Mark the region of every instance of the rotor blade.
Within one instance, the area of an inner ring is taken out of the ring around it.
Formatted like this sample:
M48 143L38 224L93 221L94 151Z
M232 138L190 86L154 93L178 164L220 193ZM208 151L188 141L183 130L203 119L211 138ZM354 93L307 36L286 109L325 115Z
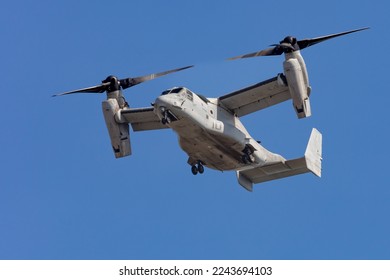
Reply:
M234 57L230 58L227 59L230 60L235 60L239 59L255 57L260 56L266 56L279 55L283 53L283 51L279 46L275 46L275 47L265 49L260 51L247 54Z
M90 87L66 92L58 94L53 95L53 97L60 96L77 93L103 93L107 88L110 84L111 83L103 83L103 84Z
M361 31L369 29L369 27L364 27L366 28L362 28L344 32L328 35L315 38L307 39L300 40L297 42L300 49L304 49L305 48L322 42L333 38L345 35L352 33Z
M144 82L172 73L180 71L193 67L193 65L189 66L166 71L158 73L142 76L134 78L130 78L122 79L120 80L120 84L123 89L127 89L128 88Z
M281 42L281 44L279 44L271 45L275 47L266 49L256 52L238 56L230 58L227 60L232 60L261 56L267 56L280 55L285 52L286 49L294 50L294 47L288 44ZM338 33L324 36L310 39L306 39L298 41L297 43L299 47L299 49L303 49L305 48L324 41L330 39L337 37L364 30L369 29L369 27L364 27L366 28L362 28L354 30Z

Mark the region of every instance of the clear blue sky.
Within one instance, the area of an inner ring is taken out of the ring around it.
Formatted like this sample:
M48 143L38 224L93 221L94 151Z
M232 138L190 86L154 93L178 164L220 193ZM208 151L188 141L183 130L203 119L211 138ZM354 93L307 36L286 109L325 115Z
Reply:
M0 259L390 259L389 111L390 97L388 90L389 5L387 1L303 1L72 1L26 1L4 1L0 20L1 88L0 251ZM275 76L282 71L283 57L267 57L236 61L225 61L230 57L262 49L290 35L302 38L319 36L369 26L370 30L331 40L303 51L309 72L312 89L312 118L298 120L290 102L242 118L251 134L271 150L291 159L303 155L311 129L316 126L323 134L323 179L307 174L257 185L251 194L238 185L234 172L219 172L207 169L202 176L192 176L185 153L179 148L176 135L171 130L131 133L133 156L118 160L114 159L101 110L101 102L106 95L80 95L52 98L52 94L97 84L108 75L114 74L120 77L137 76L193 64L195 68L146 83L125 91L131 107L148 106L163 90L175 86L183 86L209 97L216 97Z

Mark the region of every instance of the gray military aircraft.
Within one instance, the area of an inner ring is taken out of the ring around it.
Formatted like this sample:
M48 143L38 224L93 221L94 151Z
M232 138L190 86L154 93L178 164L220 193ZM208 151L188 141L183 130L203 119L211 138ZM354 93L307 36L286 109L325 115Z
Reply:
M188 163L194 175L204 173L204 166L220 171L235 170L239 184L249 191L253 191L253 184L304 173L311 172L320 177L321 173L322 153L322 134L316 129L312 130L304 156L296 159L287 159L266 149L249 134L239 118L246 115L291 99L298 118L305 118L311 115L310 98L311 88L305 63L300 50L332 38L367 29L362 28L354 30L310 39L299 40L289 35L279 43L265 50L231 58L238 59L260 56L285 55L285 60L283 64L284 73L280 73L276 77L216 98L207 98L184 87L176 87L162 92L150 107L138 108L130 108L121 91L138 84L161 76L190 68L190 66L135 78L119 79L113 76L107 77L100 85L62 93L55 96L77 93L101 93L106 92L108 98L102 102L103 112L115 157L119 158L131 155L132 151L130 142L129 123L134 131L140 131L171 128L177 133L180 147L189 155Z

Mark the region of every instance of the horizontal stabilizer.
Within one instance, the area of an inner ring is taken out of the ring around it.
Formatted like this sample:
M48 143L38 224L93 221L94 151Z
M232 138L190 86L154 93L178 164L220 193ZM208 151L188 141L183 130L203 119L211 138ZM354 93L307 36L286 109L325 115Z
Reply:
M322 135L317 129L313 128L304 157L271 164L242 171L237 171L237 178L241 186L242 186L249 191L253 191L253 184L255 184L300 174L311 172L317 176L321 177L322 147Z

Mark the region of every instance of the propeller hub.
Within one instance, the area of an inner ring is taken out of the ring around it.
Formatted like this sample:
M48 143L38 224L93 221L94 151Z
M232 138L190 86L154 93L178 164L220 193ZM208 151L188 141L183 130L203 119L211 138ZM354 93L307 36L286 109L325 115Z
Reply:
M112 75L111 75L106 78L106 79L101 82L104 83L110 83L107 89L108 92L116 91L120 89L120 84L118 78Z
M291 36L286 36L281 42L280 40L280 45L279 45L282 49L284 53L289 53L294 51L299 50L299 45L297 44L297 40L295 37Z
M293 46L297 43L297 39L295 37L291 36L288 36L284 38L280 43L280 44L285 43L291 44Z

